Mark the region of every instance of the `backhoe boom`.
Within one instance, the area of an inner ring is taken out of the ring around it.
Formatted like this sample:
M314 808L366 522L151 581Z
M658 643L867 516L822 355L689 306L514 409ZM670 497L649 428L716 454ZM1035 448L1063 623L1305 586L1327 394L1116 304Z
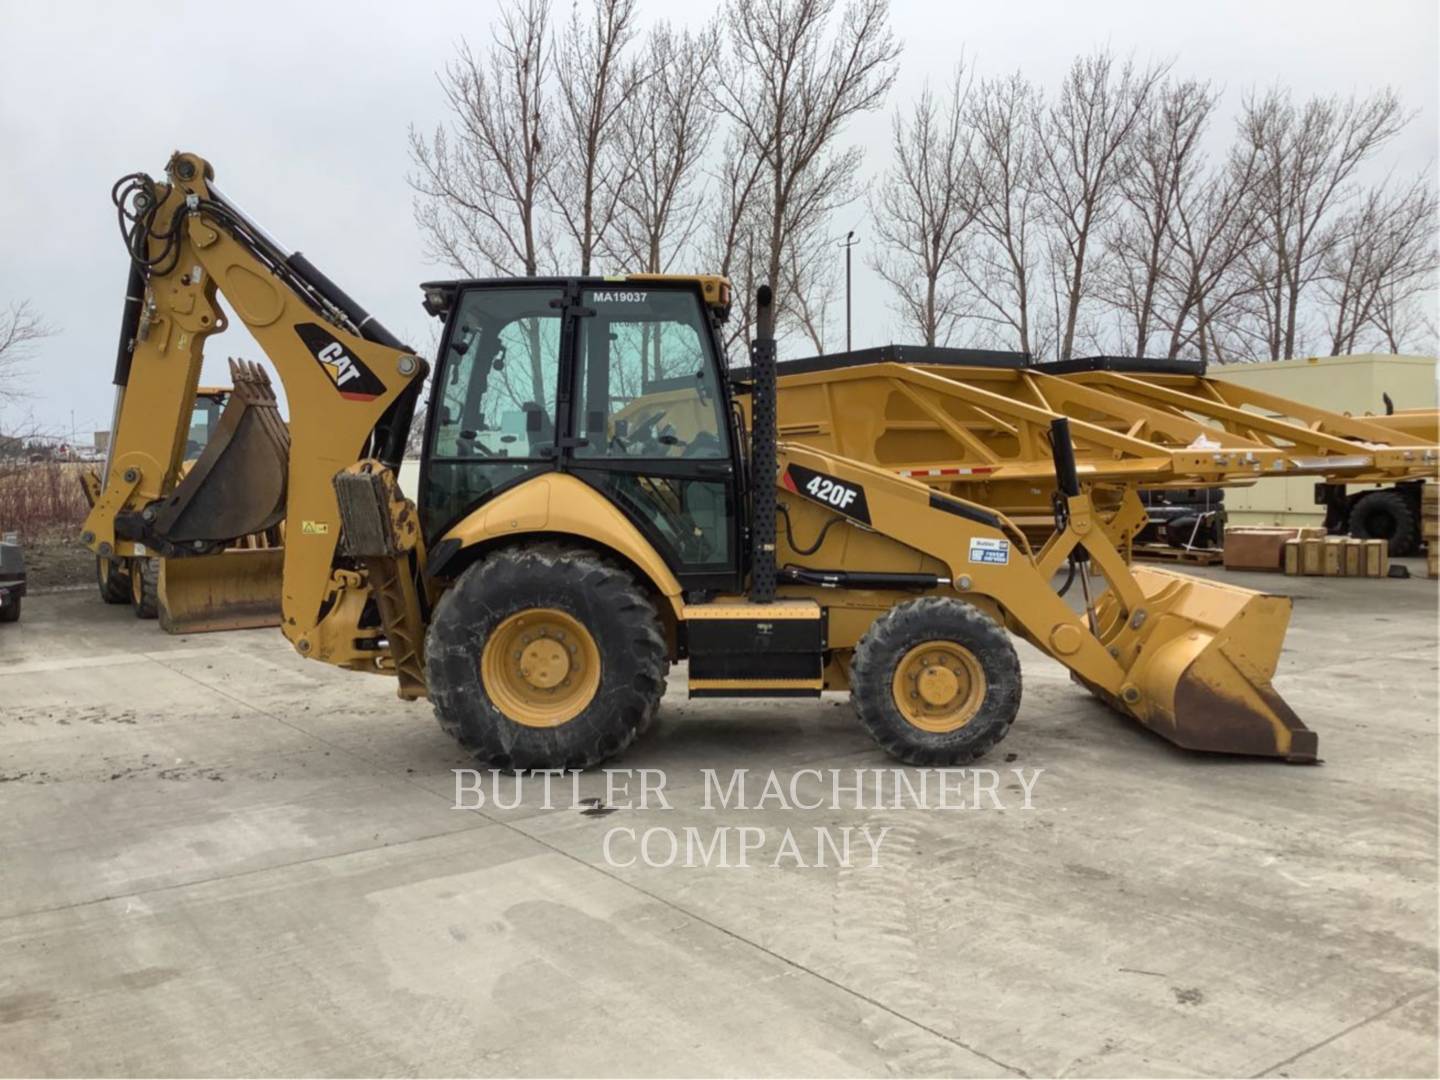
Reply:
M130 555L137 545L175 550L157 518L179 516L161 482L175 468L208 337L227 326L218 293L260 344L282 381L289 410L289 448L280 447L273 429L211 471L193 491L226 492L242 504L278 482L284 493L285 540L282 630L302 653L345 666L374 669L381 635L379 626L361 627L360 573L336 557L341 523L333 482L334 475L373 454L397 466L418 391L429 367L298 254L286 253L211 186L212 170L202 158L176 153L161 183L136 176L117 186L132 262L117 376L118 407L113 453L101 493L84 526L84 541L103 557ZM232 508L224 533L248 533L257 522L240 520ZM191 543L196 554L212 551L232 536L219 535ZM267 516L274 507L256 506L250 512Z

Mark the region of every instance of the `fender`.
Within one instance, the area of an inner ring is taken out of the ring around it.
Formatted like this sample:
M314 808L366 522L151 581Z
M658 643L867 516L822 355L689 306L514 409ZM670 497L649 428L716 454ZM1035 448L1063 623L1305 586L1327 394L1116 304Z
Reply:
M653 587L669 601L678 619L683 608L682 587L658 552L623 514L599 492L572 476L552 471L520 484L471 512L444 534L440 542L456 541L462 549L503 537L542 533L563 533L591 541L627 559L644 573Z

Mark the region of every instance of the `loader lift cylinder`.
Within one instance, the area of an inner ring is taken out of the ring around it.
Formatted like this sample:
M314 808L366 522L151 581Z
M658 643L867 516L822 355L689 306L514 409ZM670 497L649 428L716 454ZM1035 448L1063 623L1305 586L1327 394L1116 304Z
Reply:
M756 292L757 314L756 336L751 345L752 409L751 454L751 530L752 546L750 600L758 605L774 602L776 589L776 484L777 461L776 438L776 344L774 336L773 294L769 285L761 285Z
M1061 494L1067 498L1079 495L1080 491L1074 448L1070 432L1069 419L1065 417L1058 417L1051 421L1051 445L1057 486Z
M1050 436L1057 488L1055 500L1056 531L1062 531L1067 527L1069 516L1069 499L1079 496L1081 492L1069 421L1068 417L1058 417L1051 421ZM1084 545L1077 545L1068 555L1072 576L1078 571L1087 621L1092 635L1099 636L1099 624L1088 573L1090 556ZM1061 594L1070 586L1068 581Z

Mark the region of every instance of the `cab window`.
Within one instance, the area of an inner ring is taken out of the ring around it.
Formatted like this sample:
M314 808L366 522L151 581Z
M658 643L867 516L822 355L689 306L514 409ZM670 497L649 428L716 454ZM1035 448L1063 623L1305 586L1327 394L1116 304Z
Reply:
M422 486L421 513L425 527L432 535L504 487L553 466L556 437L554 413L560 361L561 316L559 288L480 288L462 293L439 362L432 399L431 449Z
M432 455L439 458L530 459L542 457L555 446L554 410L559 363L561 320L558 289L477 289L463 295L446 351L436 419L433 429Z
M575 455L582 458L713 459L729 457L722 394L718 392L716 368L699 298L690 292L653 290L629 286L586 290L581 304L595 313L581 320L576 420L580 438Z

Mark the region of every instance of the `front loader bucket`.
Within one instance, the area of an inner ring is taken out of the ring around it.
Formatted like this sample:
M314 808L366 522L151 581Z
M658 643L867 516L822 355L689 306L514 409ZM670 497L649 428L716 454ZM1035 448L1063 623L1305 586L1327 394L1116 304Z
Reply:
M1134 567L1131 573L1145 596L1145 617L1135 629L1135 615L1122 613L1112 590L1101 598L1098 621L1104 638L1118 641L1116 631L1138 630L1122 649L1122 660L1134 656L1120 700L1105 695L1115 707L1181 747L1200 751L1279 757L1296 763L1317 761L1317 739L1271 685L1291 613L1290 598L1264 594L1223 583L1157 569Z
M282 547L235 548L213 555L165 559L160 560L158 617L165 632L177 634L278 626L281 620L281 585L284 551Z
M206 446L174 491L156 507L155 531L174 544L227 542L271 528L284 518L289 448L289 432L280 416L274 391L264 370L251 362L230 360L234 391Z

